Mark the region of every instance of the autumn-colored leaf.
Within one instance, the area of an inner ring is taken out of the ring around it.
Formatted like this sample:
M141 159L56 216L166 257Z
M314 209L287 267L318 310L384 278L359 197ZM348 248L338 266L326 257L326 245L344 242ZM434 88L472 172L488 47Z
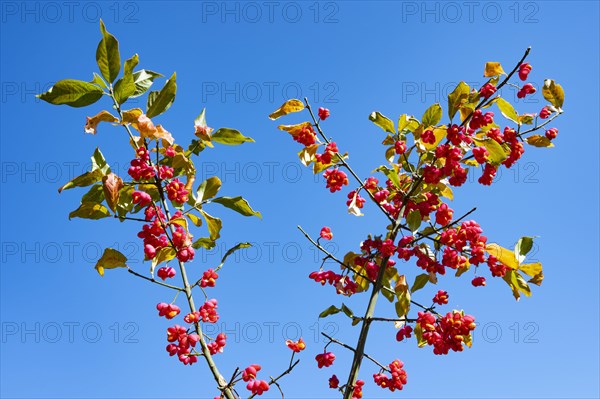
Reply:
M114 173L110 173L102 178L104 196L108 206L113 212L116 211L116 207L118 202L119 196L119 192L124 185L122 179Z
M484 75L484 77L492 77L500 75L505 73L500 63L498 62L487 62L485 66Z
M92 117L86 117L87 119L86 124L84 128L86 133L91 134L97 134L97 125L101 122L108 122L115 123L119 120L109 112L104 110Z
M275 120L282 116L295 112L299 112L305 108L304 104L301 100L295 99L290 99L283 104L275 111L269 115L270 120Z
M112 269L122 267L127 267L126 263L127 257L117 250L110 248L106 248L103 254L100 259L96 262L95 268L102 277L105 269Z

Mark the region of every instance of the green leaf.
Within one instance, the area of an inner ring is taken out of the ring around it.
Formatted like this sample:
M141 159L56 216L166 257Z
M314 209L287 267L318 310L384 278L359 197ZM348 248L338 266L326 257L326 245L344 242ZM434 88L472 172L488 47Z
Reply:
M59 193L66 189L70 189L76 187L86 187L91 185L101 180L104 175L101 170L95 168L95 170L87 172L75 178L64 185L58 189Z
M129 185L122 188L119 193L119 197L117 205L117 215L120 217L125 217L134 207L132 200L132 194L135 188ZM125 221L125 219L120 219L121 222Z
M425 346L426 344L427 346L427 340L423 338L423 333L421 325L417 323L414 329L414 333L417 340L418 346L420 348Z
M420 123L418 120L411 116L409 116L405 114L404 114L399 117L398 123L398 127L397 128L399 133L400 133L405 130L407 130L411 132L413 132L419 127ZM393 144L394 140L389 144Z
M503 277L504 281L508 284L512 291L513 295L517 301L520 299L520 294L522 293L526 296L531 296L531 291L529 286L523 277L518 271L509 269Z
M342 311L340 309L333 305L332 305L320 313L318 317L320 318L324 318L328 316L336 314Z
M101 204L89 203L83 203L75 210L69 213L69 220L76 217L80 218L96 220L107 217L110 217L111 215L108 209Z
M372 112L369 116L369 120L371 121L382 129L386 132L394 134L395 133L396 133L395 129L394 124L391 120L380 113L376 111Z
M194 125L197 126L207 127L206 116L206 110L204 107L198 117L194 120Z
M217 194L220 189L222 185L221 180L216 176L214 176L209 178L202 182L197 191L197 204L205 200L213 198Z
M235 197L221 197L215 198L211 201L220 204L239 213L244 216L256 216L262 218L261 213L253 210L247 201L241 196Z
M527 254L532 250L534 237L523 236L519 239L515 246L514 252L517 259L520 264L525 260Z
M422 217L420 211L418 210L411 210L407 217L407 222L408 226L413 233L414 233L418 230L420 226L422 221Z
M562 108L564 101L564 91L561 85L557 84L554 80L550 79L545 79L542 91L543 97L553 105L560 110Z
M163 247L158 250L155 256L152 260L151 269L151 274L153 274L156 266L164 262L167 262L175 258L176 254L177 254L174 248L170 246L166 246L168 247Z
M127 257L123 254L117 250L110 248L106 248L103 253L100 259L96 262L95 268L100 275L104 277L104 270L107 269L123 268L127 267L126 263Z
M200 227L202 224L202 219L201 219L197 216L196 215L191 213L186 213L187 216L192 222L195 226Z
M521 123L518 114L510 103L503 98L499 97L495 102L503 116L512 121L520 125Z
M102 184L94 184L90 189L81 199L81 203L92 203L99 204L104 201L104 192Z
M153 82L156 78L163 77L163 75L159 73L148 70L143 69L133 73L133 79L135 87L135 91L129 98L134 98L139 96L143 94L152 86Z
M483 146L486 148L489 154L488 159L489 163L496 166L501 164L507 157L507 155L502 147L499 143L494 140L489 138L481 139L473 137L474 142L478 145Z
M228 128L221 128L212 134L211 139L214 142L227 145L238 145L242 144L246 142L255 142L251 137L247 137L242 134L237 130Z
M353 311L344 304L342 302L341 310L345 315L352 319L355 317Z
M93 104L101 98L103 94L103 90L94 84L77 80L67 79L65 80L60 80L46 92L35 96L42 100L55 105L60 105L64 104L73 107L82 107Z
M103 36L97 48L96 55L96 60L102 75L107 82L113 83L120 71L121 62L120 59L119 47L117 39L109 33L108 33L102 20L100 20L100 28Z
M204 238L200 238L193 243L192 246L193 248L197 249L201 248L210 249L214 248L216 246L216 242L206 237L202 237Z
M252 246L250 243L246 242L244 243L239 243L233 247L228 250L223 257L221 263L215 268L215 272L222 268L226 260L230 255L239 250L244 248L248 248Z
M134 81L133 72L133 68L138 65L139 59L138 54L134 54L134 56L126 61L124 67L124 73L122 78L117 81L114 87L114 94L118 104L122 104L124 102L135 93L136 87Z
M105 82L98 74L94 72L92 81L90 83L96 84L97 85L104 89L108 89L108 87Z
M92 164L92 170L98 169L101 170L104 175L109 174L111 171L110 167L107 162L99 148L96 148L91 158Z
M200 210L201 215L205 218L208 227L210 239L214 241L220 237L220 231L222 227L222 221L218 218L212 216L202 210Z
M400 180L397 172L395 168L391 168L391 169L383 165L374 170L377 171L382 172L386 177L392 181L397 188L400 188L401 184L400 185Z
M450 119L452 119L463 103L467 101L469 96L470 91L470 87L465 82L461 81L456 87L448 96L448 115Z
M417 276L416 276L413 284L410 290L411 294L423 288L429 281L429 275L425 273Z
M440 122L443 114L443 110L439 103L436 103L429 107L425 112L422 118L422 122L424 127L435 126Z
M176 73L174 73L165 84L163 88L158 92L152 92L148 97L148 101L146 115L150 118L152 118L163 113L171 106L175 99L177 89L176 80Z

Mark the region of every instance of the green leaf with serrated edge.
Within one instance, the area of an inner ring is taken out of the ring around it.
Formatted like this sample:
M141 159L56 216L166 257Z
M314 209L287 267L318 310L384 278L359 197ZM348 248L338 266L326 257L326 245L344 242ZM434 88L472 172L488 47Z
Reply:
M499 143L492 139L480 139L473 137L473 141L479 146L482 146L486 148L489 154L487 159L489 163L496 166L501 164L507 157L507 154Z
M125 61L124 68L123 77L117 81L114 87L114 95L119 105L124 102L135 93L136 89L135 82L134 84L133 70L137 65L139 61L139 57L137 53L129 59Z
M152 86L153 82L156 78L163 77L163 75L159 73L148 70L143 69L133 73L133 78L135 89L134 93L129 98L134 98L139 96L145 93Z
M544 81L544 85L542 89L542 93L545 99L553 105L560 110L562 108L564 101L564 91L561 85L557 84L553 79L547 79Z
M470 87L465 82L461 81L456 87L448 96L448 115L450 119L452 119L463 103L467 101L469 96L470 91Z
M262 218L261 213L253 210L247 201L243 197L239 196L235 197L220 197L212 199L211 202L220 204L230 209L235 211L244 216L256 216Z
M57 81L47 92L37 95L36 97L51 104L58 105L67 105L73 107L83 107L97 102L103 96L103 90L94 84L82 81L69 79Z
M82 203L77 209L69 213L69 219L76 218L80 218L96 220L107 217L111 216L110 212L107 208L100 204L90 203Z
M123 268L127 267L126 263L128 258L123 254L117 250L110 248L106 248L103 253L100 259L96 262L95 268L100 275L104 277L104 270L107 269Z
M220 179L216 176L212 176L201 183L196 193L197 197L197 203L200 203L205 200L213 198L217 194L221 187L222 183Z
M156 92L152 92L148 97L148 101L146 114L150 119L165 112L171 106L175 99L177 89L176 78L176 73L174 73L167 81L164 86L160 91Z
M221 219L212 216L202 210L200 210L201 215L205 218L208 227L210 239L214 241L220 237L220 231L222 227L222 223Z
M435 126L440 122L443 114L443 110L439 103L436 103L429 107L425 112L422 118L422 122L424 127Z
M394 134L395 133L396 133L395 129L394 124L390 119L380 113L376 111L372 112L369 116L369 120L373 122L374 124L378 126L386 132Z
M227 258L235 252L239 250L244 248L248 248L252 246L253 245L247 242L243 242L245 243L239 243L233 247L228 250L223 257L220 264L215 268L215 272L221 269L225 262Z
M104 200L104 193L103 186L100 184L94 184L90 189L81 199L81 203L94 203L99 204L103 202Z
M59 193L66 189L70 189L76 187L86 187L91 185L101 180L104 175L101 170L97 169L92 171L87 172L75 178L64 185L58 189Z
M422 217L420 211L418 210L412 210L408 215L406 219L409 229L414 233L418 230L420 226L422 221Z
M202 224L202 219L197 216L196 215L191 213L187 213L186 215L195 226L200 227Z
M99 148L96 148L91 158L92 164L92 170L99 169L105 175L111 173L111 170L109 165L108 164Z
M526 256L531 250L533 246L533 241L534 237L523 236L519 239L516 244L514 250L515 255L520 264L524 261Z
M496 104L504 117L520 125L521 123L518 114L514 108L509 102L504 99L500 97L496 99Z
M412 294L413 293L423 288L429 281L429 275L425 273L417 276L416 276L413 284L410 290Z
M114 36L108 33L102 20L100 20L100 29L103 37L102 38L98 45L96 53L96 60L102 75L106 81L112 84L119 74L121 65L118 41Z
M318 317L320 318L324 318L328 316L336 314L342 311L340 309L333 305L332 305L320 313Z
M92 81L90 83L96 84L97 85L104 89L108 89L108 87L104 81L98 74L94 72Z
M347 316L352 319L354 318L354 314L353 311L344 304L342 304L341 309L342 312Z
M242 135L238 130L227 128L221 128L212 134L211 138L212 142L214 142L226 145L239 145L248 142L250 143L255 142L252 138Z
M167 262L175 258L177 253L173 247L169 246L160 248L157 252L155 256L152 260L150 272L153 275L156 266L162 263Z
M216 242L207 237L203 237L193 242L192 247L196 249L203 248L207 249L211 249L215 247L216 246Z

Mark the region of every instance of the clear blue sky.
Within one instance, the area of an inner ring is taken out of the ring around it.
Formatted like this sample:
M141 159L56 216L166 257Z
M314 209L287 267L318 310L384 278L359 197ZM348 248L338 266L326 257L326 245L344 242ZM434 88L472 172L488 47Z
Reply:
M552 77L566 89L565 115L555 123L560 132L553 150L529 149L514 171L503 171L498 183L489 189L472 182L459 189L453 207L459 212L478 206L475 216L491 240L510 247L522 234L539 236L533 257L544 264L546 280L533 296L516 303L503 281L489 279L487 288L474 289L468 279L444 279L423 291L420 298L430 298L438 288L449 290L452 306L477 316L474 348L439 358L411 343L395 343L390 326L376 330L366 351L386 363L397 357L405 362L410 381L403 392L390 394L370 384L364 397L457 397L598 398L598 318L599 314L598 201L599 8L597 2L547 1L511 2L227 2L1 2L1 177L2 181L1 268L1 396L28 398L118 398L214 397L213 383L201 361L193 367L184 367L165 353L165 330L171 323L156 317L155 303L172 300L170 293L116 269L101 279L93 269L101 248L115 245L136 261L130 265L145 272L142 249L135 235L138 226L110 221L67 220L68 212L76 208L83 191L56 192L59 186L88 167L90 154L99 145L114 169L125 175L130 155L123 131L104 125L96 136L83 135L84 117L109 106L105 101L85 110L50 106L33 98L60 78L90 79L95 68L95 49L99 39L98 16L103 16L109 30L120 40L123 59L138 52L141 67L167 74L177 71L179 89L174 106L159 119L180 143L192 139L193 120L204 106L210 126L232 126L255 138L257 143L206 151L196 163L202 176L219 175L224 182L223 194L244 194L265 219L245 219L219 209L225 224L221 246L208 254L199 254L189 269L195 274L217 263L223 249L243 240L256 243L225 266L214 294L219 300L222 318L218 326L231 337L225 353L216 358L225 375L256 361L264 366L263 376L279 374L289 360L284 338L296 338L299 330L309 345L295 374L281 382L287 398L336 397L326 384L331 373L346 375L349 353L334 347L338 360L330 370L317 370L314 357L323 347L315 335L323 330L351 343L357 333L342 315L318 321L318 312L342 299L306 278L317 267L314 251L295 229L298 224L315 234L322 225L330 225L335 235L331 249L340 255L355 248L368 232L381 233L384 221L374 212L360 220L346 214L343 194L332 195L295 158L299 147L266 116L287 98L303 96L332 110L326 129L363 177L383 161L380 130L366 119L376 109L396 120L401 113L420 115L431 102L442 101L459 80L481 84L484 62L495 60L512 66L530 45L533 82ZM519 112L537 112L544 102L539 92L524 102L509 92ZM362 314L366 296L357 296L346 303ZM371 382L374 369L367 361L360 377ZM393 314L390 306L382 305L379 312ZM265 396L278 397L275 389Z

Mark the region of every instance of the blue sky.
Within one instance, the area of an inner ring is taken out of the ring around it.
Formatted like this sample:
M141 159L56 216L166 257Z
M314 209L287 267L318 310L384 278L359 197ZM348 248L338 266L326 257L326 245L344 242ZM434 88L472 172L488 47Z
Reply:
M84 118L110 105L101 102L85 110L50 106L33 97L61 78L89 79L97 69L94 55L99 36L98 17L120 41L122 59L139 53L140 67L176 76L179 88L173 108L157 119L183 144L192 138L194 117L206 106L209 126L231 126L254 138L256 143L204 151L196 163L202 178L217 174L224 182L224 195L244 195L265 218L244 219L225 210L215 210L225 223L218 249L198 255L188 269L195 274L217 263L225 249L240 241L252 241L255 247L237 254L223 270L214 296L219 299L222 320L216 325L231 337L225 353L216 359L224 374L252 363L263 364L263 378L283 371L290 355L283 341L301 334L309 344L296 371L281 383L287 398L337 397L326 385L331 372L343 377L351 354L335 347L338 359L330 370L317 370L314 357L323 347L321 330L352 344L357 333L343 316L317 320L318 312L342 299L306 278L318 265L315 252L295 228L299 223L315 236L322 225L330 225L335 235L330 247L337 255L355 249L368 232L381 233L385 222L370 206L368 216L358 219L346 214L344 194L332 194L296 160L299 147L266 116L289 97L307 96L315 106L326 106L333 112L325 127L362 177L383 162L382 132L366 118L375 109L394 119L403 113L420 116L431 103L445 104L447 94L459 80L481 85L484 62L501 61L508 70L531 45L532 80L538 84L550 76L566 90L565 114L554 125L561 131L552 150L529 148L514 170L504 171L491 189L472 182L458 190L453 206L458 213L478 206L474 216L491 240L510 247L522 235L540 236L532 256L544 264L545 280L532 297L515 302L503 281L489 279L487 288L472 288L469 278L444 280L421 291L421 298L430 298L437 289L448 289L452 307L465 310L479 321L473 349L440 357L411 343L395 343L391 326L377 326L366 351L386 363L397 357L405 362L410 381L403 392L391 394L372 385L373 366L366 362L360 377L370 382L365 397L464 397L583 398L599 396L598 297L598 127L598 3L563 1L493 2L134 2L1 2L1 180L1 397L14 398L121 398L212 397L216 394L203 363L185 368L165 353L167 321L156 316L155 303L172 301L171 293L116 269L100 279L93 267L103 247L115 246L132 258L131 266L144 273L136 224L66 218L84 191L70 190L58 196L57 187L89 168L89 155L99 146L115 170L125 175L130 155L123 130L102 125L97 136L83 135ZM519 112L537 112L544 102L539 92L524 101L507 91ZM367 296L355 296L346 303L362 314ZM382 303L380 314L393 314L391 307ZM406 265L409 277L419 273L416 267ZM275 389L265 396L278 397Z

